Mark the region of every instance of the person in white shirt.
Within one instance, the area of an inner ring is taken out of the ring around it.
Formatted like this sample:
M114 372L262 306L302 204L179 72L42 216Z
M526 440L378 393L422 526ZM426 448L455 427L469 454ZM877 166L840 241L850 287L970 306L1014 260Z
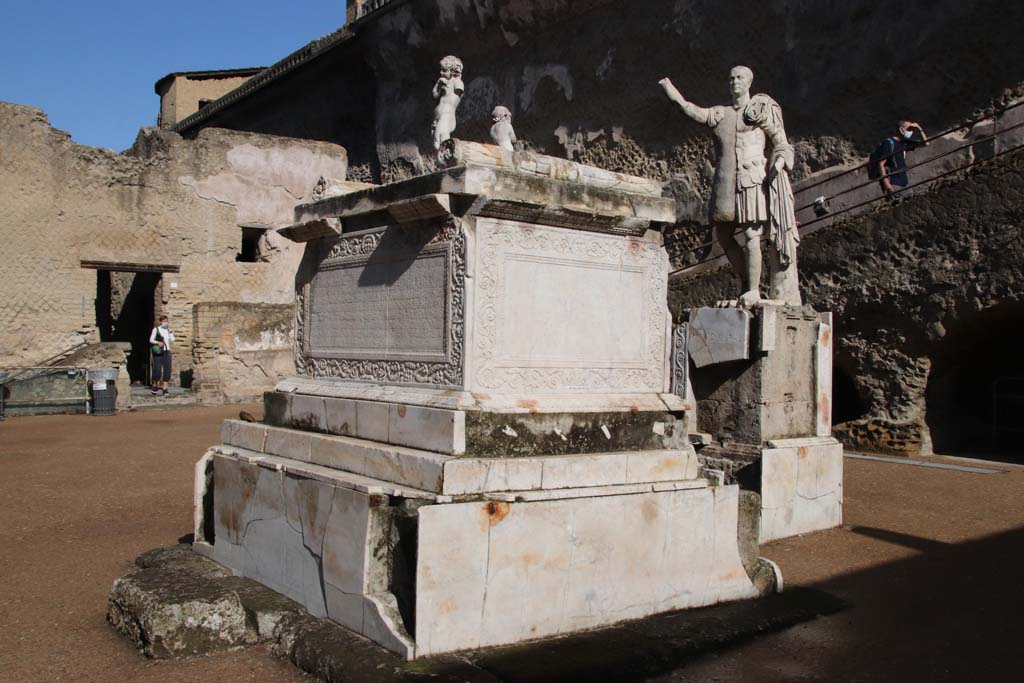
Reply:
M153 369L151 375L151 392L155 395L159 393L161 389L164 396L168 395L168 383L171 377L171 343L175 338L169 327L167 315L162 315L159 319L159 325L153 328L150 336L150 340L153 363ZM159 383L161 387L157 388Z

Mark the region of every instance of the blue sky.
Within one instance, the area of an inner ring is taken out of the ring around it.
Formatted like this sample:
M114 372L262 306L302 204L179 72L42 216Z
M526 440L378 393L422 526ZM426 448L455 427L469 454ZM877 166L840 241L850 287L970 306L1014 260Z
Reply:
M310 41L338 29L345 21L345 0L181 0L161 3L118 0L0 0L0 100L43 108L54 127L70 132L77 143L120 150L132 145L139 127L155 125L160 101L152 86L167 72L267 66Z

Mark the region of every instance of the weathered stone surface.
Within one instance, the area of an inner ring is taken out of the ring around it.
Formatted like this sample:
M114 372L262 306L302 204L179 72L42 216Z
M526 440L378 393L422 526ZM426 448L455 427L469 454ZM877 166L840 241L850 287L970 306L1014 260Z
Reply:
M384 360L444 360L446 352L447 271L451 268L449 250L441 246L425 249L418 253L403 249L392 250L384 243L373 250L373 258L338 259L337 263L329 262L316 273L310 285L308 341L310 352L317 357L360 358L366 357Z
M711 434L718 441L733 441L758 447L769 439L808 436L817 434L819 423L817 408L820 397L817 376L820 361L825 364L825 352L819 353L820 320L818 314L805 308L778 307L771 316L774 327L774 350L760 353L749 360L708 365L693 373L693 385L699 408L698 428ZM702 308L697 310L731 310ZM691 347L695 338L691 330Z
M293 276L302 250L275 234L265 234L260 241L261 262L237 262L242 240L241 225L270 227L292 223L294 204L309 198L318 175L345 177L346 159L343 148L327 143L211 129L189 140L167 130L145 129L131 149L121 154L74 144L64 132L54 130L41 110L0 102L0 146L5 150L0 185L10 189L0 196L0 209L6 217L3 239L6 258L0 270L8 285L0 309L0 365L32 364L84 341L100 341L101 332L92 314L83 319L81 302L97 299L97 270L82 268L82 263L141 264L173 267L175 272L165 274L160 301L176 335L175 373L192 369L193 307L198 302L223 301L289 304L294 299ZM120 312L112 290L109 314L115 320ZM280 377L269 364L264 367L271 383ZM130 274L129 288L143 274ZM254 363L249 372L259 375Z
M697 368L738 360L746 360L750 358L751 337L751 316L749 312L735 308L711 308L703 307L692 310L690 314L688 348L690 356Z
M538 413L491 413L483 411L466 412L466 455L482 457L518 457L536 454L552 454L592 453L651 449L680 448L686 445L685 437L687 422L671 413L639 410L619 412Z
M510 143L506 146L484 144L456 139L452 139L443 146L441 160L448 166L463 166L472 164L498 168L512 169L525 175L568 182L584 186L639 194L658 198L662 196L662 183L656 180L610 171L569 161L563 158L540 155L527 151L515 151Z
M835 432L850 448L898 454L926 453L931 449L967 448L986 438L989 423L964 432L963 404L957 401L989 400L953 389L961 359L970 358L976 373L998 353L1003 372L1015 356L1012 349L999 347L999 339L1014 339L1021 320L1007 302L1024 296L1024 250L1019 213L1024 172L1024 157L1012 153L975 167L972 172L951 178L940 190L879 207L870 214L849 219L805 238L801 248L802 290L809 305L833 312L835 375L844 381L833 386ZM715 272L693 280L673 282L670 295L674 309L710 303L722 298L731 286L727 272ZM990 368L984 371L993 377L999 374Z
M223 435L226 446L312 464L396 483L400 485L450 495L462 495L508 490L550 489L694 479L698 476L698 464L692 447L686 444L676 449L642 449L630 451L566 454L535 452L541 455L496 458L450 457L427 451L416 450L364 440L309 433L230 420L224 423Z
M800 439L777 441L774 448L763 449L761 459L761 488L762 516L760 538L762 543L781 538L836 527L842 523L843 498L843 446L829 437L830 444L804 445Z
M191 360L194 368L193 387L201 401L214 403L256 401L281 378L294 373L293 348L293 305L233 302L199 302L193 307Z
M1004 27L1021 21L1020 9L1010 6L993 13L973 13L955 0L908 5L920 31L935 40L906 46L898 55L887 55L887 37L879 30L878 6L869 0L804 4L787 0L752 13L743 5L725 7L711 0L653 0L637 13L633 4L532 0L527 12L479 0L454 5L450 0L381 3L360 0L360 5L385 8L357 23L358 41L342 35L335 47L288 75L255 91L247 100L209 116L203 125L261 126L284 135L333 140L349 148L357 176L387 182L427 171L434 153L424 123L430 101L423 90L437 79L437 59L455 46L467 66L466 92L460 107L458 136L468 140L487 140L494 104L509 106L515 116L517 133L537 151L617 171L668 181L681 204L694 203L693 215L703 216L711 177L703 168L710 146L699 128L673 117L656 84L659 75L671 72L695 100L710 102L727 96L721 78L738 54L756 55L754 91L769 91L783 106L790 102L786 124L799 158L798 176L863 157L879 142L880 122L894 122L906 112L928 112L929 132L946 128L1000 94L1001 89L1022 79L1023 49ZM842 26L851 43L864 47L864 60L846 59L836 68L835 40L821 26ZM785 41L773 27L792 27L799 40ZM915 72L915 88L903 87L906 70ZM850 82L873 82L877 89L848 88ZM961 28L968 19L977 30L967 37ZM1002 64L1003 79L993 75L992 63ZM537 38L556 29L557 39ZM657 51L651 49L652 35L659 38ZM387 102L385 117L379 112L380 102ZM324 117L323 107L338 114Z
M608 486L643 483L694 480L698 475L698 461L691 447L684 450L659 450L581 455L557 455L515 458L458 458L447 461L444 466L443 492L447 495L468 495L491 492L545 490Z
M223 444L250 451L294 460L393 482L399 485L440 492L443 467L451 458L437 453L394 446L374 441L318 434L226 420L230 428L225 436ZM258 435L267 434L266 447L251 447L260 442Z
M246 462L243 457L218 454L214 456L215 478L216 534L212 557L232 569L236 574L253 579L304 606L313 616L326 617L411 659L415 651L400 617L389 619L381 605L393 604L394 598L389 598L390 530L388 499L383 490L366 490L352 476L314 477L311 464L302 469L287 468L284 460ZM402 493L393 489L387 493Z
M417 578L416 640L417 656L519 641L594 627L657 612L758 595L741 564L737 544L738 487L719 487L654 493L523 503L490 502L428 506L420 509L419 568Z
M215 456L225 456L230 459L235 459L250 465L304 478L308 478L334 486L373 495L377 494L422 500L446 500L446 497L437 495L433 492L402 485L395 482L371 477L342 470L278 456L262 454L230 446L217 446L211 449ZM256 472L252 471L245 477L256 477ZM242 491L248 490L243 486Z
M522 401L517 412L497 413L484 410L455 410L382 401L365 401L278 392L272 392L265 395L265 420L268 425L355 437L446 454L480 457L515 457L539 454L549 455L634 450L685 448L688 410L673 414L663 402L660 410L650 410L649 400L632 410L610 411L538 412L542 399ZM252 450L260 450L260 446L234 443ZM326 405L326 425L323 418L321 405ZM316 390L310 384L303 391Z
M466 450L466 412L394 404L390 404L387 442L447 454L463 454Z
M311 464L220 447L214 449L215 559L303 604L314 615L327 616L408 658L575 631L661 611L753 596L771 588L776 577L761 563L739 558L737 487L709 488L705 479L696 479L697 463L692 454L662 452L494 460L488 465L543 465L538 476L504 471L502 478L468 471L468 481L504 489L525 483L538 488L492 494L492 500L461 503L419 492L425 504L416 503L411 537L396 542L396 514L395 504L418 492ZM498 617L513 608L502 604L525 579L500 568L521 566L535 589L521 599L540 616L528 624L519 619L506 628ZM595 613L586 588L611 591ZM493 532L511 514L513 537ZM581 552L608 559L609 565L582 562ZM397 572L411 572L416 581L403 589ZM416 552L404 559L396 552L411 541ZM470 467L482 463L452 457L447 463ZM561 611L553 594L573 597ZM402 605L402 600L415 600L415 615ZM651 585L665 588L651 599Z
M471 392L519 395L526 400L542 394L657 393L667 392L668 316L661 294L666 286L667 260L659 238L638 240L496 219L477 219L479 249L474 274L474 341L467 356ZM533 283L531 287L518 286L523 282Z
M317 619L293 602L252 581L229 576L220 566L196 556L185 547L157 550L138 558L152 582L172 585L183 575L206 576L207 590L236 593L249 616L257 641L266 644L274 654L292 662L296 667L328 683L420 682L426 677L439 683L497 683L504 680L619 678L630 680L641 674L654 676L681 666L698 655L710 653L749 637L774 631L846 608L842 602L821 592L801 588L755 601L742 601L694 611L659 615L596 631L512 647L488 649L407 662L370 641L326 619ZM173 605L178 600L174 591L160 591L153 604ZM186 630L198 629L198 622L187 624Z
M675 220L675 208L672 202L660 197L599 187L587 187L574 183L527 175L508 169L470 164L406 179L382 186L298 206L295 210L295 221L300 222L331 217L341 217L344 222L348 217L365 216L372 221L371 214L387 211L393 203L418 197L448 194L481 196L496 201L517 203L525 206L550 207L550 214L542 210L539 215L556 219L548 224L575 227L557 220L560 215L568 219L573 212L623 219L638 219L642 221L632 225L631 233L641 235L651 222L670 223ZM486 208L478 206L473 210L489 213Z
M341 232L340 222L335 219L316 219L279 229L277 233L294 242L302 243L314 240L339 236Z
M282 380L276 387L276 392L301 393L330 397L421 406L451 410L478 410L516 415L522 414L636 412L684 412L688 410L687 403L672 393L562 394L537 394L532 397L519 397L515 395L487 394L425 386L386 385L355 380L310 378L305 375ZM273 403L267 407L278 415L283 415L287 405L276 396Z
M173 549L152 551L136 561L142 569L116 580L108 599L107 620L120 632L126 636L148 657L163 658L194 655L257 642L258 634L248 619L241 599L234 589L238 583L224 568L194 553L186 546Z
M685 481L671 481L652 483L607 485L584 487L520 491L512 491L484 494L484 500L509 503L538 502L603 497L690 490L708 488L708 483L704 478Z

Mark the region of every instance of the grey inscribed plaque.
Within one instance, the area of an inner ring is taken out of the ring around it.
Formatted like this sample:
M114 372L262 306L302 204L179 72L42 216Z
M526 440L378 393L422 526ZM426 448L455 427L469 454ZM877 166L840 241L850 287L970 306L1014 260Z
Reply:
M309 330L310 350L314 356L329 358L361 358L391 360L446 360L447 350L448 251L443 248L426 250L417 254L403 253L381 254L379 248L372 258L349 258L326 263L312 279Z

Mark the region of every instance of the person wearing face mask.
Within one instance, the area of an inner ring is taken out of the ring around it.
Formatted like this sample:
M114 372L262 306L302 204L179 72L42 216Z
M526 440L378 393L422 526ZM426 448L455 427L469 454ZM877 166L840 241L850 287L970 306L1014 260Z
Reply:
M151 331L150 340L153 362L153 369L151 375L151 393L155 395L162 389L163 396L168 396L168 383L171 377L171 343L175 338L169 327L167 315L162 315L159 319L159 324Z
M879 178L882 190L887 194L892 194L906 188L910 184L907 172L906 152L926 143L928 138L919 123L907 120L899 120L897 132L885 140L874 153L869 163L873 165L871 176Z

